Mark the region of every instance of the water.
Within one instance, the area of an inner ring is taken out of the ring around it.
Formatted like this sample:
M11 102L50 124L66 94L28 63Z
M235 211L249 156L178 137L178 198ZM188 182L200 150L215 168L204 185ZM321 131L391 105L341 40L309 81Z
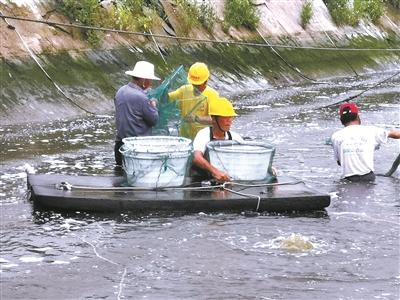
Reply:
M253 214L246 212L239 214L222 213L218 214L165 215L157 213L148 215L122 214L57 213L34 210L27 198L25 164L31 165L40 173L113 174L113 115L83 118L71 121L3 127L1 131L2 135L0 187L1 207L1 299L400 299L399 246L399 170L390 178L378 176L374 184L367 185L345 184L339 181L339 172L330 147L325 144L326 138L341 127L336 110L318 108L359 92L391 74L372 74L361 78L339 78L326 85L305 85L271 88L255 92L235 91L234 101L240 114L232 127L242 135L274 144L277 148L274 164L279 173L303 179L306 183L322 192L333 193L332 203L325 213L293 214ZM361 116L363 124L374 124L388 128L400 126L399 115L400 77L364 94L360 99ZM387 172L400 150L398 142L391 140L376 153L376 173ZM293 250L286 245L293 237L311 246Z

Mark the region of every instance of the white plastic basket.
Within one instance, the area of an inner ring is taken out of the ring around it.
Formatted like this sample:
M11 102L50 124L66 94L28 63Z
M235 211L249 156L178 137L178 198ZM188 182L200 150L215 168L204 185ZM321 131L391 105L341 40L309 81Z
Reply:
M229 174L232 180L241 181L262 181L269 180L272 175L271 169L275 148L271 145L264 143L249 141L240 142L229 140L224 140L222 141L212 141L207 144L210 162L213 165L217 168Z
M150 188L180 186L183 185L192 151L192 147L191 140L183 137L161 136L147 136L145 137L131 137L123 139L124 145L119 149L123 156L123 167L126 174L128 186L137 186Z

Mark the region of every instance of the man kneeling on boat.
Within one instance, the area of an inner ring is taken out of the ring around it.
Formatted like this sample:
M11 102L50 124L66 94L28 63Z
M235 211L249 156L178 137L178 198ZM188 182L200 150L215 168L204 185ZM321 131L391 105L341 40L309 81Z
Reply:
M218 169L208 161L207 143L214 140L234 140L239 142L243 142L242 137L237 133L230 130L234 116L237 116L231 102L225 98L216 98L209 99L209 114L212 119L212 126L201 129L197 134L193 142L193 148L194 152L193 155L192 176L196 179L200 178L203 180L213 178L219 182L230 181L230 175Z

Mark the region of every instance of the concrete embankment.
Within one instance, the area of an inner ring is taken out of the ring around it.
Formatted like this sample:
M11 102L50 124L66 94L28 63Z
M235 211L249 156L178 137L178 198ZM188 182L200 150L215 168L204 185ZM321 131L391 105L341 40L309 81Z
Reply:
M99 114L113 110L113 97L117 88L129 80L123 73L138 60L145 59L155 63L159 76L165 76L182 63L186 68L195 61L205 61L213 72L210 84L226 95L247 90L264 89L272 85L297 83L303 81L317 82L335 76L355 76L367 72L396 69L400 67L400 51L376 50L399 48L400 42L399 16L389 12L383 17L380 26L364 23L355 28L349 27L338 28L334 25L322 0L313 1L315 13L306 31L298 24L302 1L293 0L289 5L286 1L255 1L262 20L257 31L230 28L226 33L217 25L212 35L200 29L190 32L188 36L201 39L246 42L252 41L252 45L217 43L195 43L175 39L157 38L155 43L153 38L127 34L109 33L99 48L93 49L88 43L77 36L78 29L10 19L1 22L1 90L0 125L30 122L38 122L73 117L88 111ZM21 1L25 6L1 2L0 7L3 15L13 16L64 23L70 22L65 16L53 10L51 2L44 5L34 1ZM175 34L179 31L179 23L173 15L169 1L161 1L169 18L169 30L163 24L152 32L165 35L166 30ZM333 49L342 46L349 48L367 48L372 50L353 51ZM223 1L215 1L217 15L221 18ZM265 43L272 43L274 47L267 47Z

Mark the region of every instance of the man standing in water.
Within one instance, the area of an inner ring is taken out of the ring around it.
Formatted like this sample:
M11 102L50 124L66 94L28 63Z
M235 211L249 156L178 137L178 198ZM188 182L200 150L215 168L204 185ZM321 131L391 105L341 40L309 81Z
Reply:
M219 98L217 99L211 99L209 111L212 121L212 126L201 129L197 134L193 142L193 166L192 170L195 176L203 177L202 180L207 178L210 175L219 182L230 181L230 175L218 169L207 160L208 156L207 149L207 143L214 140L234 140L240 142L244 142L241 136L235 132L230 131L233 119L237 115L230 101L225 98Z
M152 86L152 80L161 80L154 73L154 65L146 61L138 61L135 65L133 70L126 71L125 74L132 76L132 80L127 84L121 87L117 92L114 101L116 113L115 119L117 132L115 142L114 150L116 165L121 167L122 163L122 156L119 150L123 144L122 139L127 137L144 136L151 135L152 127L157 124L159 117L156 101L147 97L145 90Z
M331 139L335 157L342 170L342 177L354 182L367 181L372 181L375 179L374 168L374 150L381 144L386 142L387 138L400 139L400 131L390 130L386 130L373 126L366 126L360 125L361 121L359 115L359 109L355 103L345 103L339 106L340 121L345 127L333 134Z
M207 85L210 74L207 65L201 62L196 62L190 67L187 78L190 84L185 85L168 94L170 101L177 101L178 103L184 123L180 126L180 135L192 139L195 137L198 131L208 125L212 125L211 118L208 113L209 109L209 103L211 98L218 98L218 92Z

